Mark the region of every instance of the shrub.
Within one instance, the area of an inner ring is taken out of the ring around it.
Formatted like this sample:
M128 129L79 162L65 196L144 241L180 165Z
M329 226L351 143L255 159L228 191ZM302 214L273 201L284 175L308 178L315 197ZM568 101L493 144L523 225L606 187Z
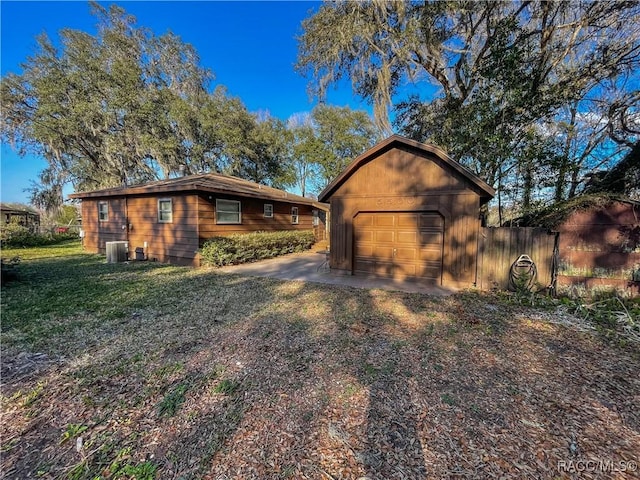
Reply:
M2 244L2 246L12 246L16 243L21 243L25 241L30 235L32 235L29 229L17 223L12 222L5 225L0 226L0 241Z
M1 227L0 232L0 243L2 247L31 247L55 244L60 242L79 237L74 233L43 233L45 234L34 233L27 227L12 222Z
M290 253L303 251L309 249L315 242L313 231L303 231L256 232L247 234L238 234L222 237L214 237L206 241L201 250L201 255L205 263L216 266L221 266L245 263L271 258Z

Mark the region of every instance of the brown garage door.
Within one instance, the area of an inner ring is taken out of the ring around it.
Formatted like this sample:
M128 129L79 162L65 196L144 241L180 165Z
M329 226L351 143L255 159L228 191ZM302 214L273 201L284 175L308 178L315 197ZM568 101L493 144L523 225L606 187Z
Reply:
M423 279L440 283L442 270L442 261L444 222L442 216L433 212L374 212L370 213L359 213L354 219L354 272L386 276L402 279L410 278Z

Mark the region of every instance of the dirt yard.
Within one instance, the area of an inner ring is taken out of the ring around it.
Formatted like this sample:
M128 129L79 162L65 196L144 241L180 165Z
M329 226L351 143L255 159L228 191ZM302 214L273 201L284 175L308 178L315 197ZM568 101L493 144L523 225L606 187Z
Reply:
M560 308L527 308L511 297L465 293L444 297L221 275L212 270L152 266L103 266L97 257L78 254L66 260L75 266L71 273L53 258L26 260L21 281L3 288L2 416L1 420L2 478L121 479L427 479L566 479L639 479L635 461L640 461L640 350L637 344L554 323L576 319Z

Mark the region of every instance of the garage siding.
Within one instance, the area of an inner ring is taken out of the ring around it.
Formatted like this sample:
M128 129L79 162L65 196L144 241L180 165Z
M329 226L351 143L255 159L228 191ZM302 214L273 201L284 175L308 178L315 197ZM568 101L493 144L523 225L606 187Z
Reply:
M332 215L331 221L330 266L336 273L353 274L382 275L400 279L414 278L439 284L460 287L472 286L476 279L477 246L480 223L479 215L481 200L477 185L463 173L452 168L443 159L428 151L398 142L390 142L387 148L378 149L368 158L364 153L358 165L342 183L338 183L329 196Z

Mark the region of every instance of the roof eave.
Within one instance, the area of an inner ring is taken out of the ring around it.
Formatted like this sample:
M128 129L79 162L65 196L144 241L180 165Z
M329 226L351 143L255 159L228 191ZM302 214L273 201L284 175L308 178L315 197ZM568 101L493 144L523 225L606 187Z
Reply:
M161 193L173 191L183 191L194 190L197 186L197 184L193 183L192 184L178 185L179 186L173 185L169 186L165 185L157 186L134 186L125 188L121 187L85 192L74 193L67 196L72 199L95 198L121 196L126 196L142 194Z
M182 193L190 191L197 192L218 193L246 198L256 198L271 201L276 201L295 204L307 204L322 209L328 209L328 207L320 202L291 194L291 196L284 196L269 194L266 190L264 195L256 195L255 193L238 191L230 188L218 188L194 182L182 185L140 186L136 187L107 189L89 192L85 192L70 194L69 198L77 199L115 197L120 197L136 195L145 195L161 193Z
M481 198L491 200L495 194L495 190L489 185L465 167L448 156L444 151L437 147L432 145L428 145L399 135L392 135L374 146L357 157L318 195L319 201L326 202L335 190L355 172L359 166L367 160L378 155L388 149L392 148L394 144L404 144L424 152L428 152L435 155L472 182L479 189Z

